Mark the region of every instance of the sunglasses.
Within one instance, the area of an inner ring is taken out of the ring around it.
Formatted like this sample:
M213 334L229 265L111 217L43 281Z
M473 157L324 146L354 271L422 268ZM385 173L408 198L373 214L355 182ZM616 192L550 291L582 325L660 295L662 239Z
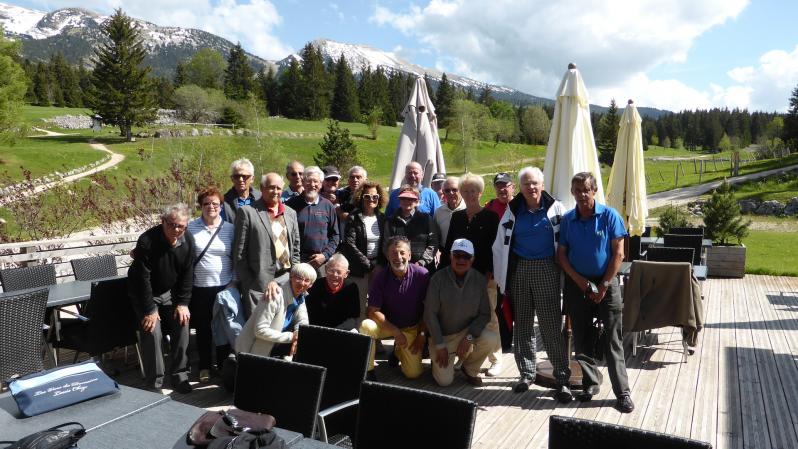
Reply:
M205 202L201 204L203 205L201 206L205 207L209 206L215 208L220 206L220 203L218 202Z
M241 174L233 174L232 176L231 174L231 179L236 180L241 180L245 181L250 179L252 176L253 175Z
M163 223L169 228L171 228L177 231L181 231L185 230L187 226L185 225L180 224L167 220L166 219Z
M455 193L456 193L460 190L456 188L446 188L448 189L443 189L444 193L450 193L448 194Z
M303 172L291 172L287 174L289 175L287 176L295 177L299 177L303 176Z
M364 200L369 201L379 201L380 197L380 195L378 194L363 194L362 197Z

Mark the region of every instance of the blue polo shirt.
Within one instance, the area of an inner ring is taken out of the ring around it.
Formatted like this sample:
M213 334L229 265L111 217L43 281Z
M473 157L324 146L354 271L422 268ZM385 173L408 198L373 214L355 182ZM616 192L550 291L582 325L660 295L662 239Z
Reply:
M536 211L530 211L523 203L516 217L516 221L513 232L512 252L523 259L536 260L553 257L555 252L552 224L547 216L546 209L543 204Z
M423 187L419 186L420 190L420 196L417 208L418 211L423 212L433 217L435 211L440 205L440 200L437 194L431 189L427 187ZM398 188L391 191L389 195L389 201L386 207L385 213L386 217L390 217L399 209L400 205L398 196L400 188Z
M611 241L627 235L623 220L614 209L595 202L593 215L585 218L579 217L576 208L565 213L560 225L559 245L567 247L568 259L573 268L581 275L586 277L595 278L603 276L607 269L612 252L611 247Z

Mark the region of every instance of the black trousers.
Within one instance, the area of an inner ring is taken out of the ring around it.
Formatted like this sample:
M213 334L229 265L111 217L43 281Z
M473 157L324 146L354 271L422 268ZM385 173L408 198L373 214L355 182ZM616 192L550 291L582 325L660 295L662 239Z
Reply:
M213 287L194 287L192 291L192 296L190 304L191 319L190 326L196 329L196 339L199 362L199 369L210 369L212 364L212 350L214 349L211 325L213 306L216 295L223 290L225 286L217 286ZM217 359L220 364L223 361L224 357L219 358L217 353Z
M580 365L583 375L583 386L600 385L601 377L595 360L587 354L592 353L591 347L595 344L591 340L589 331L593 324L593 318L598 317L604 323L605 335L603 351L613 391L616 397L630 392L625 364L625 358L622 343L622 317L623 305L617 278L613 278L602 302L597 305L588 299L570 277L566 276L563 294L572 322L573 340L576 359ZM588 279L599 285L602 279Z

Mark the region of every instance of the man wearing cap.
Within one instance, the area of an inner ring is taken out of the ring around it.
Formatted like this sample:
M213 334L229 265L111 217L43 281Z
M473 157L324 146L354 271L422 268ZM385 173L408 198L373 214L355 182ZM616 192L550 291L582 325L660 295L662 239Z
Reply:
M394 352L399 360L401 370L405 377L411 379L419 377L422 373L422 358L423 346L426 342L426 326L423 319L424 301L429 281L429 272L421 266L410 263L410 243L406 237L399 235L387 239L386 258L389 266L375 275L370 286L367 313L368 318L362 321L359 332L375 339L395 338ZM376 380L374 368L375 345L371 345L371 350L368 366L367 380Z
M462 370L467 382L474 386L482 386L482 380L478 373L484 361L497 345L499 336L495 333L485 328L490 319L491 313L486 287L487 279L472 267L475 251L472 243L466 239L458 239L453 242L450 254L450 265L434 274L430 280L425 300L424 317L430 336L429 347L433 377L440 386L449 386L453 380L455 354L462 362Z
M505 172L500 172L495 175L493 181L496 197L485 204L485 208L496 213L501 220L507 208L507 206L514 196L514 186L511 175ZM499 326L501 346L504 351L510 351L512 347L513 324L512 309L509 298L505 293L498 298L496 310L496 314L499 319Z
M445 173L435 173L432 178L430 182L430 187L438 196L441 203L445 202L444 193L442 189L444 182L447 178Z
M338 187L341 176L337 167L330 165L322 169L324 176L322 183L321 195L332 203L338 205L337 196Z
M431 217L436 209L440 206L440 200L438 196L431 188L421 186L421 182L424 176L424 171L421 165L417 162L410 162L405 168L405 173L404 184L414 187L420 192L419 199L418 210L429 215ZM389 217L394 214L399 207L399 199L400 187L391 191L389 201L385 211L385 215Z
M238 208L250 205L260 199L261 193L256 189L252 188L254 176L254 165L247 159L243 158L233 162L230 167L230 175L233 185L224 195L224 200L221 212L222 219L230 223L235 223L236 212Z
M434 270L434 258L438 245L438 239L434 229L433 221L431 216L417 210L419 200L418 191L412 186L402 186L398 196L400 203L400 207L393 216L389 217L385 223L384 240L386 244L385 251L387 251L387 240L392 236L400 235L404 236L409 240L411 248L411 263L417 264L430 270Z
M435 212L433 218L436 233L438 237L440 249L443 250L443 247L447 240L447 236L452 214L456 211L465 209L465 203L462 198L459 191L459 178L450 175L444 182L442 187L442 191L444 195L445 201Z
M285 177L288 181L288 186L282 191L281 198L281 202L285 203L290 199L301 194L303 190L303 186L304 166L299 161L295 160L287 164Z

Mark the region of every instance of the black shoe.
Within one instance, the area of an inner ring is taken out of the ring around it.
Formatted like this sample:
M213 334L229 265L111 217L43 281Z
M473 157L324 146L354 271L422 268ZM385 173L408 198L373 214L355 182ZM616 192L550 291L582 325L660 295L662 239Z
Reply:
M374 369L373 370L367 371L366 378L366 380L370 381L375 382L377 381L377 377Z
M631 413L634 409L634 405L632 400L629 394L624 394L617 398L616 408L622 413Z
M192 392L193 388L189 382L189 381L185 380L180 382L174 387L175 392L176 391L182 394L187 394Z
M573 395L568 385L560 385L557 389L555 395L556 399L561 403L565 404L570 403L573 399Z
M522 377L513 387L513 392L518 393L522 393L528 391L530 386L534 383L534 379L527 377Z
M591 385L586 388L577 396L578 400L583 402L587 402L591 400L593 396L598 395L600 391L600 387L597 385Z
M397 356L394 351L391 351L388 357L388 365L391 367L398 367L400 362Z

